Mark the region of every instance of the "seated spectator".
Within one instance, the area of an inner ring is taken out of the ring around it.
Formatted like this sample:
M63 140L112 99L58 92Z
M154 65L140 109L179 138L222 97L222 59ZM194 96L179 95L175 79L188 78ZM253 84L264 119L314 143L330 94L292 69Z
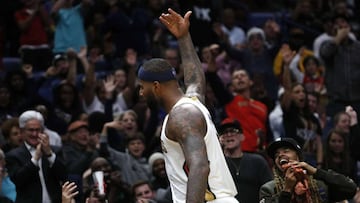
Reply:
M75 121L69 125L68 130L68 141L63 144L64 161L68 172L68 179L76 183L79 190L79 194L76 199L80 201L83 197L82 188L82 175L88 168L93 160L98 156L98 152L89 146L89 135L88 124L83 121Z
M5 159L5 154L0 148L0 202L3 203L15 203L16 197L17 196L16 187L12 180L11 180L7 170Z
M81 175L87 169L90 164L98 155L97 151L90 150L89 145L89 134L88 125L86 122L78 120L70 124L68 128L68 142L64 144L63 148L64 154L65 165L67 166L68 172L70 174L76 174Z
M134 196L134 203L139 203L143 202L152 203L157 203L157 201L155 201L155 193L152 188L149 182L147 181L141 181L134 183L132 186L132 192Z
M330 169L338 173L342 174L351 178L357 183L357 169L355 160L350 156L349 135L344 133L339 132L335 130L331 130L328 135L324 147L324 166L323 164L324 169Z
M247 153L242 151L241 146L241 142L245 139L240 124L237 120L229 118L225 118L220 125L218 129L220 143L222 144L225 157L230 171L235 183L238 193L235 197L239 202L254 203L259 203L259 195L258 191L263 184L272 179L271 169L265 159L261 155L253 153Z
M150 156L148 160L150 168L152 172L153 178L151 181L151 185L152 185L154 191L156 191L159 189L167 189L169 186L169 181L166 172L165 167L165 163L164 156L163 154L159 152L155 152Z
M110 203L125 202L131 202L131 195L130 186L122 181L121 176L121 172L115 168L104 158L100 157L94 159L90 166L90 173L84 174L85 176L83 177L84 181L84 193L89 197L92 195L102 200L105 199ZM104 176L104 180L105 194L101 195L98 194L97 183L95 184L93 174L97 171L102 171Z
M1 132L5 139L5 143L1 148L4 152L5 153L6 153L13 149L18 147L23 144L23 138L20 132L19 123L19 119L15 117L16 118L11 118L6 120L2 125L1 128Z
M353 180L345 176L330 170L317 169L303 161L302 150L301 148L295 140L291 138L282 138L271 143L267 149L267 153L274 160L274 166L273 170L274 174L274 179L264 184L260 190L260 202L337 202L351 198L355 195L357 188Z

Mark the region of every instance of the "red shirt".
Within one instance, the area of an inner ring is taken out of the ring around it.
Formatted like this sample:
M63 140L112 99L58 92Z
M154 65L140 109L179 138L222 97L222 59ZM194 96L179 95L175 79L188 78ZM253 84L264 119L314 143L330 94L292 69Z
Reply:
M306 75L305 75L303 80L303 84L305 85L309 85L309 84L314 86L317 85L323 85L324 83L324 77L321 76L313 77Z
M236 95L231 102L226 105L225 109L228 117L237 119L241 124L245 139L242 141L241 146L243 151L254 152L258 150L258 139L257 130L262 130L265 135L266 132L267 107L262 103L258 101L251 99L247 99L240 95Z
M20 38L20 45L35 45L48 44L48 42L47 35L45 31L45 27L39 14L38 12L34 17L31 23L27 29L23 30L22 30ZM15 17L17 22L22 21L28 18L31 15L26 11L27 9L25 8L20 10L15 13Z

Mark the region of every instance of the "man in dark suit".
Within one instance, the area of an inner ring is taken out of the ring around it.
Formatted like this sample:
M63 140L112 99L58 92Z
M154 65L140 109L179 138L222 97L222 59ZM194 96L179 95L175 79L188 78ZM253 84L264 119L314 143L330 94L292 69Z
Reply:
M7 165L11 180L16 184L17 196L16 203L61 203L61 181L65 180L66 174L65 166L61 160L58 148L50 147L49 140L49 136L43 133L44 120L41 114L35 111L26 111L19 116L19 126L21 130L21 133L25 141L23 145L10 151L6 156Z

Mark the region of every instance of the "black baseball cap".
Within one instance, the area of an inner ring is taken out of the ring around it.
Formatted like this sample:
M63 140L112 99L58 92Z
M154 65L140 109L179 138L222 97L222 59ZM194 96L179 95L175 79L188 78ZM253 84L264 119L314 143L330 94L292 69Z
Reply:
M300 145L292 138L281 138L277 139L273 142L267 147L267 153L271 159L275 160L275 154L278 148L288 147L291 149L295 150L301 161L302 159L302 151Z
M67 58L66 54L56 54L53 59L53 65L56 65L57 62L61 60L67 60Z

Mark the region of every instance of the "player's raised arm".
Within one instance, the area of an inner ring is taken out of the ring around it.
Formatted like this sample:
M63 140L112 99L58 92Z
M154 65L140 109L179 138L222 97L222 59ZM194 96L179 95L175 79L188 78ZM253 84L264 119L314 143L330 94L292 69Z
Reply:
M204 73L201 67L201 63L193 44L189 31L190 24L189 19L192 12L190 11L187 12L184 17L183 17L173 10L169 8L168 11L169 13L165 14L163 13L159 18L160 20L167 28L178 40L182 63L184 71L184 81L187 88L186 91L186 95L191 96L197 96L203 104L205 100L205 90L206 86Z

